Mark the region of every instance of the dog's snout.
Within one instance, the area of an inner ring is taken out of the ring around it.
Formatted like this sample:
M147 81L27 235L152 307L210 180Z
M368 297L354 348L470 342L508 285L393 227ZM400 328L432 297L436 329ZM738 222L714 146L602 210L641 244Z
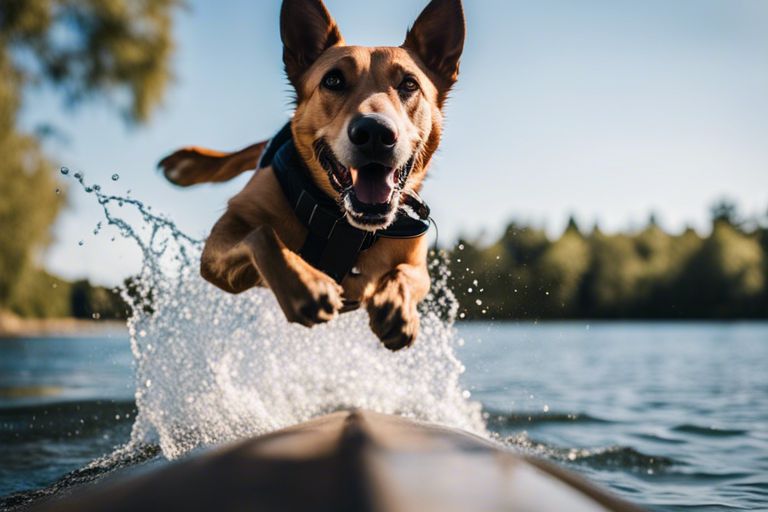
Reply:
M371 158L380 158L389 155L397 142L398 136L397 129L393 122L383 115L377 114L369 114L360 116L350 122L348 129L348 137L355 147L366 155Z

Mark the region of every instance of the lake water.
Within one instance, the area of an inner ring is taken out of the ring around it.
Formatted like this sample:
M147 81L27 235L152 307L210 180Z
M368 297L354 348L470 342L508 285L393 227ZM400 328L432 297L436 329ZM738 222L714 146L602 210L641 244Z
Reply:
M488 414L488 428L516 449L533 452L567 466L636 503L653 510L768 510L768 323L540 323L537 324L489 323L460 324L458 329L465 343L457 351L466 368L463 383ZM59 338L0 340L0 492L0 508L11 508L37 495L35 489L56 489L91 478L91 472L82 470L90 461L107 454L128 439L135 414L132 357L127 335L120 331L97 338ZM157 449L135 459L161 465Z

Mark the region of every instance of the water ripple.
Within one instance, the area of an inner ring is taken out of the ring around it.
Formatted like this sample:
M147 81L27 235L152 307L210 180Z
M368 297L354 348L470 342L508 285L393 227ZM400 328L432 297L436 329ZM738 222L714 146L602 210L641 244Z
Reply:
M509 428L549 423L612 423L612 421L593 416L582 412L571 413L567 412L543 412L539 411L531 412L516 412L504 413L497 410L490 409L486 409L486 417L489 427L494 429Z
M728 429L711 426L703 426L692 424L682 424L671 428L672 431L703 436L714 437L742 436L749 433L749 430L737 429Z
M595 469L618 469L631 472L651 474L668 469L673 466L682 464L681 462L669 457L657 455L651 455L643 453L630 446L614 446L591 448L565 448L537 441L529 437L527 433L521 433L510 437L505 440L506 444L514 448L521 449L523 452L564 462L585 465Z

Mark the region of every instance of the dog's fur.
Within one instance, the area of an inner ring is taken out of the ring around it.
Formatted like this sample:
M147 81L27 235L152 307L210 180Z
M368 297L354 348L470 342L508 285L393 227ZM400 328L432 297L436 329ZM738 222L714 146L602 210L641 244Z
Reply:
M382 229L392 222L403 190L419 191L441 136L442 110L447 94L457 78L465 31L461 0L432 0L416 21L401 47L364 47L346 46L339 30L321 0L284 0L280 17L286 73L296 92L296 109L291 124L295 145L318 188L337 200L353 226L371 230ZM290 207L270 166L257 171L243 190L229 201L227 210L214 227L205 246L200 267L203 277L229 293L239 293L255 286L269 286L288 320L307 326L329 321L349 303L365 305L373 331L389 349L396 350L410 345L418 334L419 322L416 306L428 292L430 281L426 266L427 242L425 235L414 239L383 238L359 256L355 273L347 276L339 286L333 279L308 264L297 253L308 233ZM385 117L398 135L384 169L401 169L409 161L413 167L404 184L390 192L386 215L370 218L365 210L356 210L351 184L366 167L348 135L349 123L367 113ZM168 180L180 185L224 181L255 167L265 146L264 141L230 154L192 147L179 150L159 162ZM333 173L320 161L316 146L321 140L348 174L349 188L341 193L332 185ZM326 78L330 72L341 73L345 83L343 90L330 90Z

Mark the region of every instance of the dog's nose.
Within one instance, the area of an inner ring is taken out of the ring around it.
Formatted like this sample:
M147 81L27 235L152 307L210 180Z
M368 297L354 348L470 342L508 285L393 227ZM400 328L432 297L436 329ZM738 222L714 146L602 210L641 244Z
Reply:
M358 117L351 122L348 127L348 136L351 142L362 152L367 156L371 158L382 158L388 156L396 144L398 136L397 129L393 122L386 117L380 114L366 114Z

